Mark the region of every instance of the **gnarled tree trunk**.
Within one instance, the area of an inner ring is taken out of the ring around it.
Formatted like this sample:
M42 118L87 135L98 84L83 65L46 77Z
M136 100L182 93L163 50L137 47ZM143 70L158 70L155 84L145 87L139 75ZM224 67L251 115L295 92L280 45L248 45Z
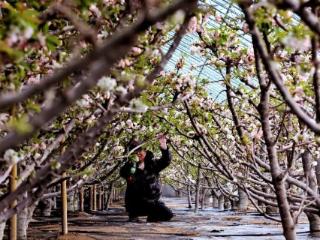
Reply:
M212 197L212 207L214 208L218 208L219 206L218 198L214 195Z
M28 227L33 215L35 209L39 202L39 200L38 200L30 206L25 208L18 214L17 223L17 239L22 240L26 240L27 238L27 231ZM27 193L25 193L25 198L27 197Z
M27 236L28 220L28 208L24 208L18 215L17 224L17 235L19 240L27 240Z
M212 207L214 208L218 208L219 206L218 201L218 197L216 192L213 188L211 191L212 199Z
M207 198L206 194L207 196L207 190L209 189L203 189L202 193L201 204L201 209L204 209L205 208L205 204L207 199L206 196Z
M76 210L75 203L75 199L74 192L70 192L69 194L68 192L68 201L67 203L68 207L68 211L74 212Z
M310 152L307 148L303 154L302 157L303 166L305 178L308 185L313 191L317 192L318 188L317 181L317 179L314 167L312 165L312 157ZM320 230L320 216L317 214L306 212L309 222L310 232L319 232Z
M224 210L224 199L225 201L224 196L223 194L220 194L218 198L218 204L219 210Z
M106 210L108 210L110 205L112 201L112 198L113 188L114 187L113 184L114 186L113 182L112 182L109 187L107 197L106 206Z
M2 240L4 236L4 231L6 224L6 222L4 222L0 224L0 240Z
M238 195L239 199L238 206L238 210L243 211L247 211L249 201L248 203L248 197L246 193L242 189L238 188Z
M51 199L46 199L42 200L43 209L42 207L41 211L42 209L41 214L43 216L49 217L50 215L51 217L51 212L53 205L53 200Z
M230 199L226 198L224 200L224 209L226 210L231 208L231 203Z

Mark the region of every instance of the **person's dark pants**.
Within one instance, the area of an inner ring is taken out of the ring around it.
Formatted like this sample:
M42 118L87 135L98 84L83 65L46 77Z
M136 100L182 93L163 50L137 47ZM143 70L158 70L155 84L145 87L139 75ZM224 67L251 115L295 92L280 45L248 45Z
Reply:
M157 200L158 201L146 201L140 202L139 206L135 206L135 208L132 208L132 211L129 211L129 218L134 218L140 216L148 216L147 219L148 222L169 221L174 216L171 210L161 201Z

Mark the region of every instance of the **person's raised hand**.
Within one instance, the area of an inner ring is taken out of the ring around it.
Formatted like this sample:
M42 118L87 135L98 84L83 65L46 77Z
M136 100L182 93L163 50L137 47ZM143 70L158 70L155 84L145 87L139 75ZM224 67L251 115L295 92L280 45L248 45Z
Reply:
M160 147L160 148L165 150L166 148L167 150L167 141L166 136L162 133L158 135L157 138L159 139Z

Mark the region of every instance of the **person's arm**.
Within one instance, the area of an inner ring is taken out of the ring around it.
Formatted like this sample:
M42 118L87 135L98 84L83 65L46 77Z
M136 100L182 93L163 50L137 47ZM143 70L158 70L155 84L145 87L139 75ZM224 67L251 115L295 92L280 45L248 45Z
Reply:
M168 166L170 165L172 157L170 152L168 148L166 139L164 135L162 135L159 137L160 147L160 151L161 149L162 156L160 159L156 160L155 161L155 170L158 172L162 171L164 169Z

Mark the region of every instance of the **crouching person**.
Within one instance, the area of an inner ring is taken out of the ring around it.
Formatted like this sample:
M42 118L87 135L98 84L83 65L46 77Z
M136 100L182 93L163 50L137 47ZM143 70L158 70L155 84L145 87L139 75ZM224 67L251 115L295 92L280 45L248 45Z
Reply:
M169 221L173 216L172 212L163 202L159 200L161 195L161 186L159 178L159 173L171 163L171 155L166 143L166 139L162 134L159 138L160 145L160 149L162 153L162 157L159 159L155 159L153 153L142 148L140 142L136 140L132 140L129 145L129 151L136 148L135 152L138 158L138 162L128 161L120 170L121 177L125 178L127 182L127 187L125 197L125 204L129 217L129 221L139 222L138 216L147 216L147 222Z

